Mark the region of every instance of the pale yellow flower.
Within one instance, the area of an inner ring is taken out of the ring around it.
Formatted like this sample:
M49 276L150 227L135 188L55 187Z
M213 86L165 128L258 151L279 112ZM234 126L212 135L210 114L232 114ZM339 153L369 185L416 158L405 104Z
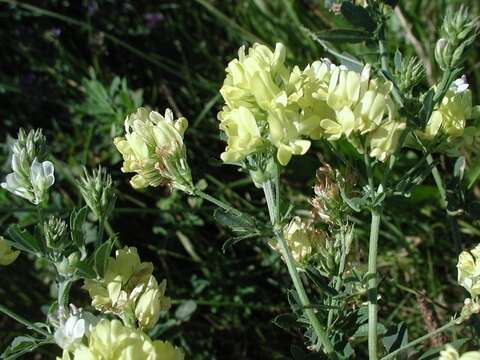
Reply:
M242 160L247 156L257 151L262 148L262 138L256 121L251 111L245 107L241 106L232 110L227 109L219 114L220 124L220 129L224 131L227 136L227 146L225 150L221 155L221 159L225 162L230 163L236 163Z
M159 319L161 312L170 308L171 304L171 299L165 296L166 286L166 280L163 280L159 286L155 278L151 276L145 290L138 300L135 307L135 316L141 329L146 330L153 328L155 326Z
M342 66L329 65L331 69L328 81L328 87L325 100L327 104L335 113L335 119L323 119L320 124L324 129L326 135L329 140L336 140L343 136L349 137L354 133L364 134L374 130L385 121L393 121L395 114L395 107L390 97L392 86L390 82L379 79L370 78L370 65L366 64L361 73L354 72Z
M101 311L114 313L120 315L125 312L131 313L139 316L138 320L141 327L150 328L158 321L158 317L161 310L167 310L170 305L170 300L164 296L166 283L162 282L159 288L156 279L152 276L153 266L151 262L141 262L135 247L126 248L116 251L116 258L109 257L103 278L97 279L89 279L85 280L84 288L88 291L92 299L92 305Z
M471 294L474 299L480 295L480 244L473 249L469 251L463 251L459 256L457 267L458 271L458 283L462 286Z
M0 265L6 266L9 265L14 262L21 252L12 250L11 246L9 245L4 237L0 236Z
M84 345L80 347L75 351L73 360L184 360L184 354L180 350L169 343L158 340L154 341L141 331L125 327L119 320L101 320L91 332L88 338L88 346Z
M183 141L183 135L188 125L187 121L184 117L174 120L172 110L167 109L164 116L155 111L150 111L144 108L140 108L134 113L129 115L125 121L125 137L118 137L114 139L114 144L123 156L124 161L121 170L125 172L133 172L137 174L131 180L131 185L135 188L143 188L149 186L155 187L163 184L167 184L182 191L191 192L193 188L190 171L187 163L185 147Z
M444 135L451 139L461 137L464 132L467 120L472 118L473 114L472 95L465 78L463 77L454 81L452 85L443 98L441 103L433 112L423 132L419 132L422 137L430 140L439 135Z
M370 156L374 157L383 162L395 151L398 145L400 137L402 133L406 127L406 123L397 121L389 121L384 123L383 123L369 134L368 137L370 141Z

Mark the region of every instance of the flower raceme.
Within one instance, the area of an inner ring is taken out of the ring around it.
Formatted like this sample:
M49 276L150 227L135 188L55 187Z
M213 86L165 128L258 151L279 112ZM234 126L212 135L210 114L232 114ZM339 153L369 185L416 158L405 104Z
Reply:
M238 163L242 161L248 156L266 150L268 142L277 148L277 158L280 164L287 165L292 155L302 155L309 149L310 142L302 138L298 122L302 119L301 110L295 100L297 96L296 80L298 82L297 73L290 71L285 65L286 50L283 44L277 43L274 53L266 45L254 44L246 54L244 46L239 49L238 58L231 61L226 68L226 77L220 92L225 102L225 106L219 114L220 128L227 136L227 146L221 157L224 162L231 163Z
M89 279L85 280L84 288L88 291L92 299L92 305L99 310L103 312L116 314L122 316L135 317L140 328L145 329L151 329L157 322L160 316L161 310L168 310L171 304L170 299L165 296L166 283L165 279L160 285L152 274L154 268L151 262L141 262L135 247L127 247L123 249L117 250L115 258L111 257L108 260L104 276L99 279Z
M168 342L157 340L153 340L141 331L124 326L119 320L108 320L104 319L99 322L91 331L88 337L88 345L80 345L75 351L72 360L183 360L185 354ZM64 359L70 359L69 355L64 353Z
M183 135L188 125L187 121L184 117L174 120L172 111L167 109L164 116L155 111L150 111L144 108L139 108L136 112L128 116L125 121L125 136L114 138L114 144L122 155L124 160L122 168L122 172L133 172L137 174L129 181L134 188L144 188L148 186L170 185L172 187L188 193L193 193L193 187L190 170L186 157L186 151L183 141Z
M227 135L227 146L221 157L225 163L241 163L249 156L267 151L269 144L276 148L276 158L281 165L287 165L293 155L304 155L310 146L310 139L315 140L325 137L332 142L345 137L361 151L367 151L359 144L358 136L366 136L365 143L370 146L370 156L383 161L395 150L402 132L405 128L405 122L398 119L396 108L390 96L393 84L388 81L372 77L369 64L365 66L360 74L343 66L336 66L327 59L316 61L306 67L303 71L296 67L291 70L285 66L285 47L281 44L277 44L274 52L264 45L254 44L246 53L244 47L240 48L238 58L231 61L226 68L227 75L220 91L225 101L225 106L218 115L220 129Z

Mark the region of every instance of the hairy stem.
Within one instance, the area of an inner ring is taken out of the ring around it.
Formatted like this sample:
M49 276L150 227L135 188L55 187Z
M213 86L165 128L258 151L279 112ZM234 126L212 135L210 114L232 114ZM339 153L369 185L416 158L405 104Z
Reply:
M456 325L456 322L453 320L451 321L445 325L429 333L415 340L410 342L396 350L381 358L381 360L386 360L395 358L395 356L399 353L416 345L421 343L430 338L447 330Z
M279 197L274 192L274 181L267 181L263 186L264 191L270 217L274 231L275 236L284 259L287 265L288 270L299 299L306 315L318 338L319 343L321 344L325 353L329 356L333 356L334 352L333 346L327 336L325 331L313 309L311 308L311 304L304 287L296 267L295 262L285 239L284 239L279 221L279 210L276 201Z

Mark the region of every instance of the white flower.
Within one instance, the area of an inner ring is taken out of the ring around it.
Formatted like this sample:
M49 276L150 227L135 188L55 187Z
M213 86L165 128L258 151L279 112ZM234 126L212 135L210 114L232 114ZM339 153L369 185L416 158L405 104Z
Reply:
M465 353L460 356L457 350L453 347L451 345L447 344L445 348L445 350L441 351L440 354L439 360L480 360L480 352L478 351L470 351Z
M91 330L96 324L98 320L94 315L88 312L84 312L80 309L78 309L71 303L71 312L66 321L62 322L55 332L54 335L55 342L63 349L73 350L82 340L84 336L88 336Z
M26 199L36 205L43 201L49 187L52 186L55 180L53 163L49 161L39 162L35 157L30 167L30 173L26 176L20 172L21 170L18 157L14 154L12 158L11 164L13 172L6 176L5 182L1 183L1 187L16 195Z
M467 82L466 77L464 74L462 77L457 79L451 84L450 89L451 90L456 94L457 94L461 93L465 91L469 88L469 84Z

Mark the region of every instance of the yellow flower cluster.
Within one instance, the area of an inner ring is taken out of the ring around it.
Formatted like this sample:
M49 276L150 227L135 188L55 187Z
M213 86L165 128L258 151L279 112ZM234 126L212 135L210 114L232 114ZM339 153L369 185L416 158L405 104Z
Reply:
M184 354L178 349L168 342L164 342L159 340L154 341L141 331L126 327L118 320L109 320L103 319L93 328L88 337L88 345L81 344L75 351L72 358L66 350L63 354L62 360L184 360Z
M474 300L480 295L480 244L475 247L475 248L468 251L463 251L459 256L457 267L458 271L458 280L459 284L465 288L471 295Z
M92 305L100 311L114 313L121 316L125 314L134 315L139 327L143 329L151 329L158 321L162 310L169 310L171 303L169 298L165 296L166 284L166 279L159 284L152 274L153 268L152 263L140 261L136 248L132 247L127 247L116 252L116 258L109 257L104 276L100 279L89 279L85 280L84 288L88 291L92 300Z
M255 44L245 54L245 47L239 48L238 59L231 60L226 69L227 75L220 92L225 101L226 105L218 115L220 122L220 128L228 137L226 150L221 155L222 160L228 163L237 163L243 160L247 156L266 148L265 137L277 148L277 159L283 166L288 163L292 155L300 155L305 153L310 146L310 142L301 138L297 123L302 120L300 110L295 100L296 87L295 89L296 74L289 71L285 65L286 50L283 44L277 43L274 53L266 46L259 44Z
M167 184L182 191L191 192L193 188L190 171L186 158L186 152L182 137L189 123L184 117L174 120L172 111L167 109L164 116L155 111L150 111L144 108L139 108L136 112L128 116L125 122L125 137L118 137L114 139L114 144L122 155L124 160L121 170L125 172L133 172L137 174L131 180L131 185L135 188L143 188L149 186L155 187L160 185Z
M18 251L14 251L7 242L5 238L1 236L0 237L0 265L6 266L9 265L14 262L19 255L21 253Z
M220 91L225 101L225 106L218 116L220 128L227 135L227 146L221 157L225 163L239 163L248 156L266 150L270 142L277 150L277 159L281 165L287 165L293 155L302 155L310 148L310 141L324 137L331 141L345 137L361 151L365 151L364 146L359 143L357 136L366 135L366 145L370 147L370 155L383 161L395 150L401 133L405 127L405 122L397 119L396 109L390 95L392 84L388 81L371 77L369 64L365 66L361 73L349 70L343 66L336 66L326 59L309 64L303 71L296 67L290 70L285 66L285 47L281 44L277 44L274 52L264 45L255 44L245 53L245 47L240 48L238 58L231 61L228 65L226 78Z

